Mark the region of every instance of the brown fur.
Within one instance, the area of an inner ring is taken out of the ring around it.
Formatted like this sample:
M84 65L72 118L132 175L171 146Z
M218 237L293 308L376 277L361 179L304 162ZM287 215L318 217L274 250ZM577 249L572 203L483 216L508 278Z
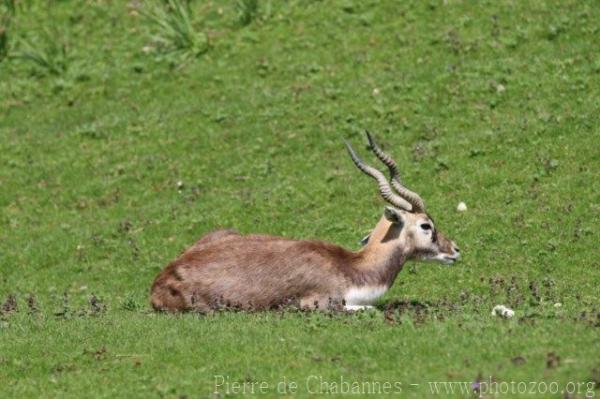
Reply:
M301 305L306 307L325 308L329 302L341 303L347 290L351 287L374 286L391 286L405 261L410 258L427 258L426 251L444 250L451 255L454 250L453 243L436 231L438 245L423 245L422 249L415 244L413 226L428 216L423 214L403 214L404 225L392 223L384 217L378 223L365 247L357 252L352 252L333 244L317 241L296 240L264 235L251 235L243 236L233 230L220 230L207 234L165 268L156 278L151 290L151 303L156 310L175 311L194 310L205 312L220 306L230 306L242 308L264 309L284 304L291 299L299 300Z

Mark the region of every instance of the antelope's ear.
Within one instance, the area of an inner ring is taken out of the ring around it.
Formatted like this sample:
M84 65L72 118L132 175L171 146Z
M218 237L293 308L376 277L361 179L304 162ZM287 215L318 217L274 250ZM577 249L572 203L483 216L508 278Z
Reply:
M388 206L386 206L384 211L384 215L388 221L392 222L392 223L401 225L401 227L404 223L404 219L403 216L401 212L395 208Z
M359 243L361 246L365 246L368 242L370 238L371 233L369 233L369 234L362 238L359 242Z

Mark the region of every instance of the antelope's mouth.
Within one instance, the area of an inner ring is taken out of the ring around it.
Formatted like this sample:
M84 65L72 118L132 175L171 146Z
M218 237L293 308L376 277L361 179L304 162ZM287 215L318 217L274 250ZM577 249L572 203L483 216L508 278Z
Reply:
M456 262L456 258L450 257L446 257L446 256L441 259L441 262L446 265L451 265L455 263Z
M450 255L444 255L439 259L443 264L447 265L451 265L455 263L460 257L460 254L455 254L457 255L448 256Z

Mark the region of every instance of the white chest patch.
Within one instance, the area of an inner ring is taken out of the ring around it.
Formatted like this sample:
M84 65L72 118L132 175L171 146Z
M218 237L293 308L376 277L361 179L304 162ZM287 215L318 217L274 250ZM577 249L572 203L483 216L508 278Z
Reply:
M370 286L352 287L347 290L344 296L345 301L347 305L370 305L374 303L378 298L385 294L388 288L384 285L380 285L378 286Z

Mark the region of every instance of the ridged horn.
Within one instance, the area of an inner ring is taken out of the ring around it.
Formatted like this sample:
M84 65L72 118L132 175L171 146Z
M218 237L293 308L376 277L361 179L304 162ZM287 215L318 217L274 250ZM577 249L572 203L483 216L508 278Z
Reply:
M348 142L344 140L346 146L349 154L356 167L364 173L370 176L376 180L379 187L379 190L382 197L391 204L399 208L407 211L411 211L411 204L398 195L394 193L389 183L381 171L373 167L368 165L363 161L360 158Z
M425 205L423 199L416 193L405 187L401 182L396 162L378 146L369 131L365 131L371 148L378 159L387 166L389 170L392 187L397 191L400 196L412 205L412 212L425 212Z

